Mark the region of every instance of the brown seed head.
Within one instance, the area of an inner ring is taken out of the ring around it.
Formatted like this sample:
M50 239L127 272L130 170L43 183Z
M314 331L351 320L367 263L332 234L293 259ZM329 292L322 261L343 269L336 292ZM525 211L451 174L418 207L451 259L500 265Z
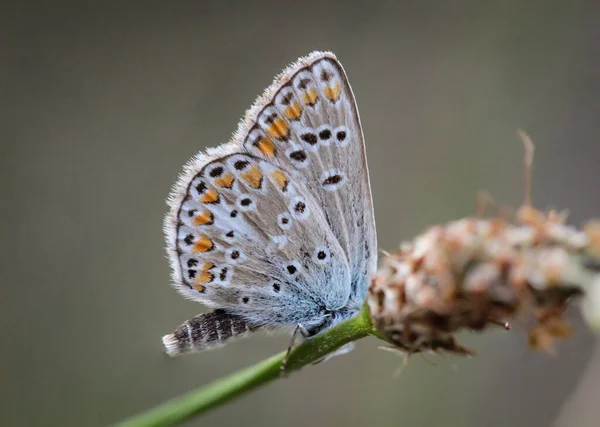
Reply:
M530 343L532 347L550 350L555 340L569 336L570 330L564 319L564 313L572 297L582 294L587 284L600 274L583 261L582 253L589 254L592 248L600 248L600 223L590 223L584 232L564 224L565 216L552 212L547 214L524 205L520 210L515 223L499 218L487 219L467 218L431 228L395 253L387 255L369 290L368 301L374 326L395 346L410 353L426 350L442 350L462 354L472 354L469 350L456 343L455 335L460 329L482 330L491 324L500 325L508 329L506 320L522 312L529 312L535 316L535 325L530 332Z

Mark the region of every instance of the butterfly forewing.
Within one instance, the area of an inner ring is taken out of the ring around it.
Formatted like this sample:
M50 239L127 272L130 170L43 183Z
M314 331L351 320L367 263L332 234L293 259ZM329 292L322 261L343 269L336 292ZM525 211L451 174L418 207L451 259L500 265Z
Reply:
M170 198L171 211L165 222L168 250L172 263L175 284L186 296L245 319L250 325L272 327L302 324L306 327L317 326L343 310L346 317L357 312L366 292L368 276L374 268L376 240L369 182L362 132L354 98L343 69L333 54L316 52L292 65L280 75L247 113L232 141L197 157L190 162Z
M354 97L343 68L332 54L317 53L291 67L279 77L280 85L267 92L265 100L250 111L258 118L253 122L243 122L250 129L244 137L244 147L255 154L297 170L306 181L320 203L329 226L345 251L352 269L357 273L354 278L355 293L361 298L366 290L366 277L369 270L374 268L376 239L367 165L362 131Z

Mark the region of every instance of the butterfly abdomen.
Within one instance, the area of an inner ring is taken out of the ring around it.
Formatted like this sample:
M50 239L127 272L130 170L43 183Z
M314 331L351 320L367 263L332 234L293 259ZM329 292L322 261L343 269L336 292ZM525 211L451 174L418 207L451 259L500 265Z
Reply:
M198 315L185 322L172 333L163 337L163 341L166 351L170 356L174 356L185 353L190 352L206 350L218 347L222 345L231 338L236 337L243 337L256 329L240 317L229 313L223 310L216 310L210 313Z

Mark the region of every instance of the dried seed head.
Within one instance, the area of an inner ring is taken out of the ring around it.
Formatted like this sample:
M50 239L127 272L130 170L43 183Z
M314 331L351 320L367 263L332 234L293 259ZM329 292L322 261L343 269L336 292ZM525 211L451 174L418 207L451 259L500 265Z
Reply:
M592 252L596 255L600 257L600 220L592 220L587 223L584 228L584 231L587 236L589 240L589 245L591 253Z
M411 353L427 350L444 350L461 354L471 354L469 350L457 344L454 334L462 328L480 330L491 324L511 328L506 320L521 312L533 313L537 322L530 332L530 346L551 351L554 340L569 336L571 331L564 319L564 313L572 297L587 293L583 306L583 315L591 325L600 330L600 221L590 221L582 231L566 224L567 212L542 212L532 206L531 170L533 166L534 144L526 132L518 131L524 146L525 198L523 205L516 213L512 222L509 215L502 214L495 218L482 219L483 213L492 202L489 196L480 194L476 216L432 227L412 242L402 244L398 253L386 254L382 266L372 282L367 299L374 326L398 348Z
M387 255L369 290L368 301L374 326L396 346L411 353L426 350L442 350L469 355L469 350L457 344L454 334L462 328L480 330L491 324L506 325L506 320L523 311L533 313L537 322L530 332L530 343L534 348L551 349L554 339L568 337L570 330L564 319L564 313L571 298L582 293L596 280L596 295L600 301L600 258L593 254L593 248L598 247L600 228L596 225L588 226L584 232L564 224L565 217L553 212L545 214L526 206L515 223L496 218L492 219L467 218L431 228L395 253Z

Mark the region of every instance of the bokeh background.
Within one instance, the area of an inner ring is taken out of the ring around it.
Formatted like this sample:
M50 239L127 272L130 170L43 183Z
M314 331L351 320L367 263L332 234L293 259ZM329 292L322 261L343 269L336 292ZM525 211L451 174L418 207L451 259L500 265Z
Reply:
M169 285L169 271L163 248L162 221L165 197L185 161L199 150L225 142L245 110L284 66L314 49L332 49L343 62L358 100L366 138L381 249L392 249L427 226L473 213L477 191L486 190L497 200L517 207L522 200L522 147L515 130L524 127L538 144L534 172L534 200L539 207L570 208L574 225L600 214L600 5L594 1L302 2L96 2L2 2L0 17L0 89L1 263L0 426L101 426L128 416L285 349L288 336L257 336L216 351L171 360L162 353L160 337L203 309L197 304L183 300ZM415 356L398 380L391 378L401 358L377 350L378 343L370 339L359 342L357 351L279 381L187 424L191 425L298 426L597 426L600 418L600 352L597 339L587 332L576 309L569 315L578 330L574 338L560 345L556 357L527 351L525 322L509 333L499 330L463 339L480 353L475 359L433 357L436 367Z

